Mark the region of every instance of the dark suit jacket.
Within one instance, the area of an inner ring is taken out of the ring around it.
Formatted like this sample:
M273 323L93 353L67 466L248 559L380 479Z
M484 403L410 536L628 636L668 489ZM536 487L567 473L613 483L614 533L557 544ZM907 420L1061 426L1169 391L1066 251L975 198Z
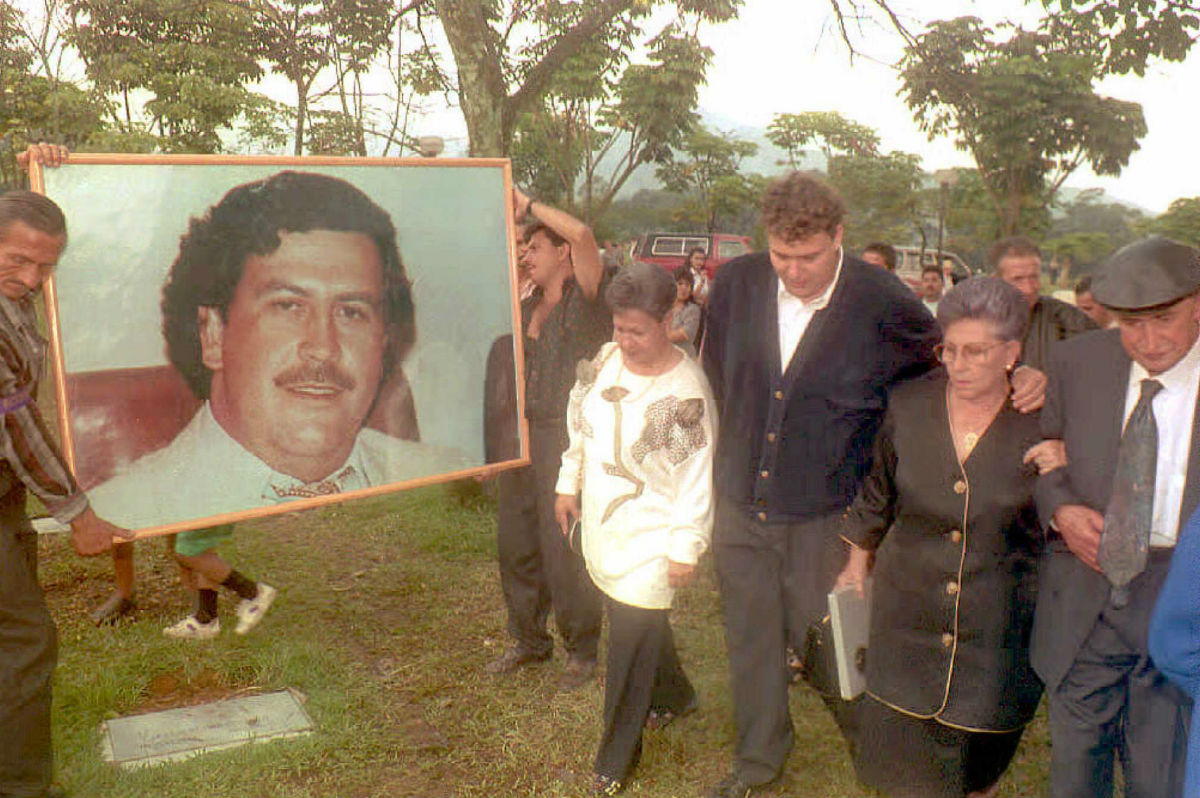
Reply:
M1068 465L1039 478L1035 493L1039 512L1046 530L1056 508L1068 504L1082 504L1103 513L1108 503L1123 423L1123 412L1131 362L1121 345L1116 329L1087 333L1063 342L1051 351L1046 402L1041 415L1043 437L1065 439ZM1034 627L1031 656L1036 671L1053 691L1070 667L1080 647L1109 598L1109 584L1104 576L1083 564L1067 548L1063 540L1051 535L1040 573L1039 598ZM1164 574L1150 569L1131 582L1129 611L1134 628L1148 630L1150 614ZM1188 461L1188 474L1181 507L1181 521L1191 516L1200 500L1200 446L1196 445L1200 421L1195 421ZM1145 636L1137 643L1145 650Z
M815 314L786 371L781 374L777 314L778 279L766 253L755 253L730 261L717 272L710 294L702 360L722 416L715 462L717 495L768 521L792 522L841 511L851 502L870 463L871 445L884 413L888 387L905 378L921 374L933 366L932 347L941 337L931 316L908 287L892 274L847 255L829 305Z
M843 536L861 547L875 552L866 683L871 694L907 714L937 719L961 728L995 731L1018 729L1032 718L1043 689L1028 660L1029 635L1035 603L1038 555L1042 543L1032 493L1037 471L1022 464L1023 453L1040 439L1037 416L1019 413L1006 403L963 464L958 462L946 408L947 377L940 369L927 378L909 381L893 389L884 423L875 442L874 462L859 494L843 520Z

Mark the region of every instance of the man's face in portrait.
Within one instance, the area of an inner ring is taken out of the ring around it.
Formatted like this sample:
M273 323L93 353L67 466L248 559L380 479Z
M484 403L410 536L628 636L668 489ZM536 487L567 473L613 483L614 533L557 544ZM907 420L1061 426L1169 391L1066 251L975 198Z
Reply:
M812 301L822 294L834 279L837 269L844 227L838 225L833 235L823 232L792 240L785 239L770 231L767 234L769 258L774 269L788 292L804 301Z
M381 377L385 338L381 257L372 239L360 233L317 230L280 233L280 246L273 253L248 257L224 321L215 308L199 308L202 362L212 371L211 403L214 417L233 438L276 470L307 481L323 479L346 460L375 397Z

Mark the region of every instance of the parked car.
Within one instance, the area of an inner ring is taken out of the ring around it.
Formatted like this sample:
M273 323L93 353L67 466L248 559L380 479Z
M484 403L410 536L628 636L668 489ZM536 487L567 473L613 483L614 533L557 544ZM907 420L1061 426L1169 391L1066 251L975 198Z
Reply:
M718 267L728 261L751 251L751 240L745 236L721 233L684 233L652 232L638 236L631 255L632 259L655 264L672 271L684 265L688 251L698 247L706 253L705 266L710 278Z
M923 253L920 248L907 246L896 246L897 260L896 275L916 290L920 286L921 274L924 268L937 265L937 253L935 249L925 249ZM952 271L952 279L955 284L973 273L970 267L955 253L943 249L942 254L943 273L948 266ZM952 287L948 282L946 289Z

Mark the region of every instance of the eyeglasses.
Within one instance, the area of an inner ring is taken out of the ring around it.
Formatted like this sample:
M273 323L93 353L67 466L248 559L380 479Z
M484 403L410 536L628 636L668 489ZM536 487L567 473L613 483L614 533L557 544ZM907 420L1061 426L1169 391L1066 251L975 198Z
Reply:
M1004 342L995 342L990 344L978 343L965 344L961 347L948 346L944 343L936 345L933 350L935 358L944 364L954 360L961 356L964 362L969 365L977 365L983 362L991 350L1004 344Z

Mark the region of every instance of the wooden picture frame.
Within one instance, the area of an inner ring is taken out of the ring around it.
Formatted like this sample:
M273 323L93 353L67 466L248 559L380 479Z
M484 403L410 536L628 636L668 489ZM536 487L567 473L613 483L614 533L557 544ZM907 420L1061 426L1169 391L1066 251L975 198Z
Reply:
M144 537L199 528L500 471L528 464L528 432L523 419L524 391L510 163L504 159L435 159L74 154L63 168L31 170L31 185L60 204L68 219L69 243L45 290L50 352L64 454L99 515ZM343 465L317 476L349 450Z

